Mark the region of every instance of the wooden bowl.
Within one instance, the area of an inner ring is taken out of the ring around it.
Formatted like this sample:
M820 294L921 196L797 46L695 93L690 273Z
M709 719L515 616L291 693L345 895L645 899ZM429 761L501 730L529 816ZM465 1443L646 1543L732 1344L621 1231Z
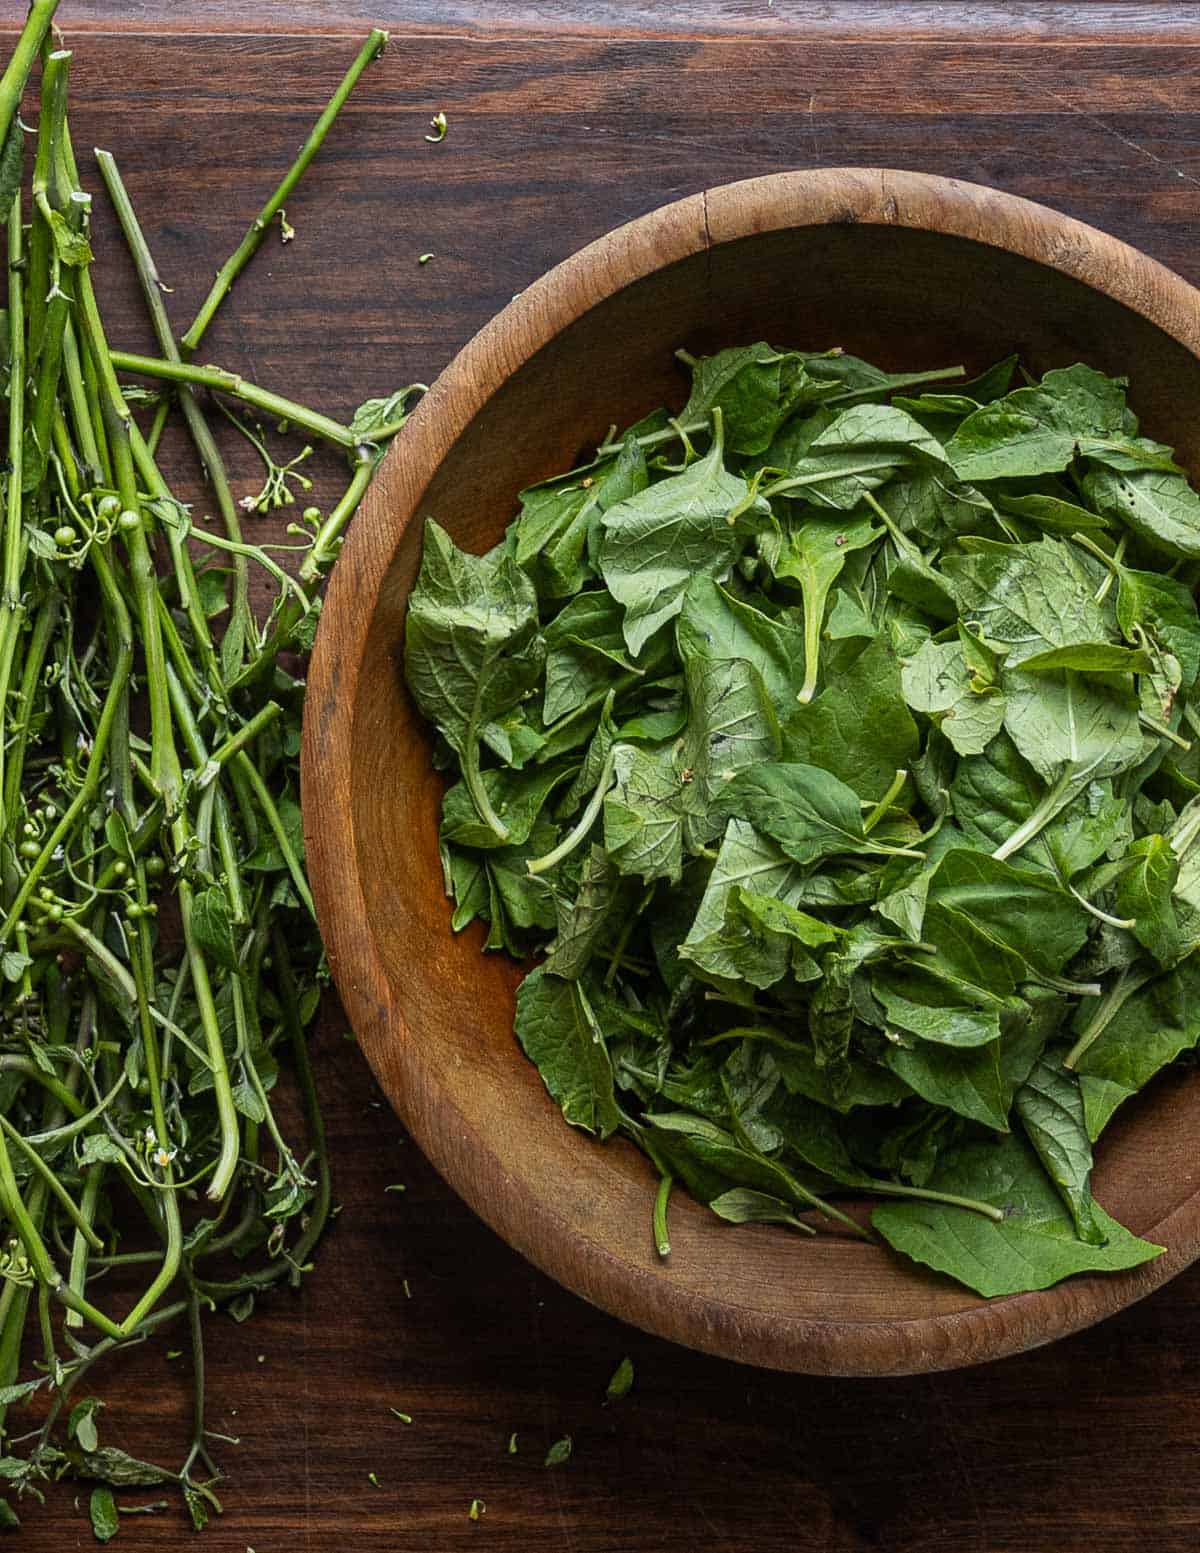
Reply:
M499 1234L548 1274L597 1305L645 1329L715 1354L774 1368L829 1374L896 1374L957 1367L1029 1348L1090 1324L1156 1288L1199 1253L1200 1205L1194 1138L1200 1124L1200 1078L1169 1076L1128 1109L1099 1148L1097 1195L1128 1226L1168 1247L1166 1255L1128 1274L1076 1278L1049 1291L987 1302L879 1247L826 1234L811 1241L771 1227L728 1227L679 1193L671 1203L672 1256L660 1263L650 1240L651 1168L626 1142L599 1144L567 1126L512 1034L513 998L521 971L503 955L481 953L481 933L451 934L436 840L442 781L430 767L428 734L403 687L399 649L426 516L436 518L462 546L483 551L501 537L521 487L566 468L609 427L686 396L672 354L759 340L810 349L840 345L894 370L962 362L973 372L1015 348L1034 372L1082 359L1128 378L1147 433L1177 447L1185 463L1200 459L1200 293L1132 248L1053 211L987 188L904 172L849 169L774 175L713 189L662 208L600 239L532 285L471 341L442 374L387 456L335 568L313 659L304 732L304 817L313 890L336 982L359 1040L383 1088L438 1171Z

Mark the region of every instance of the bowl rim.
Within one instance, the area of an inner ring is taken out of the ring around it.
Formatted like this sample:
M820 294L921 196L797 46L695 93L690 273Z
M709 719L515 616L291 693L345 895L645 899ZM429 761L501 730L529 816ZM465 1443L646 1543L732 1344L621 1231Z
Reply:
M817 1374L872 1375L918 1373L978 1363L1040 1346L1096 1322L1154 1291L1200 1255L1200 1191L1143 1233L1168 1247L1158 1259L1125 1273L1076 1277L1047 1290L981 1302L957 1312L874 1322L792 1318L684 1290L589 1240L505 1170L497 1153L421 1068L418 1044L393 1037L406 1029L369 924L350 802L304 803L305 794L344 791L353 735L356 694L369 626L397 546L442 458L504 381L566 327L625 286L705 250L771 231L835 224L883 225L921 230L999 248L1072 277L1136 313L1200 359L1200 293L1179 275L1126 243L1047 206L983 185L923 173L879 168L836 168L776 173L704 189L615 228L561 262L519 294L464 346L440 374L387 454L333 570L310 668L303 724L302 805L312 891L332 970L350 1023L383 1089L438 1172L501 1237L557 1281L619 1318L702 1351L759 1366ZM387 475L404 461L413 501L407 514L393 506ZM487 1172L462 1167L467 1155L488 1160Z

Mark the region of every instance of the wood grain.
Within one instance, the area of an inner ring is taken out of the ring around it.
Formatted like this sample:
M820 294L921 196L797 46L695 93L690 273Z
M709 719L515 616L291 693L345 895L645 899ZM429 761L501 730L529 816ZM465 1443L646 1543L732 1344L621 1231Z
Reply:
M594 1553L868 1553L1008 1553L1194 1549L1200 1518L1195 1442L1200 1410L1200 1273L1194 1270L1099 1328L1035 1353L969 1372L866 1383L770 1375L682 1351L602 1315L535 1272L463 1207L402 1134L332 1011L317 1052L344 1210L301 1297L278 1296L245 1327L218 1322L210 1345L212 1426L242 1438L223 1450L226 1513L196 1545L216 1553L350 1546L371 1553L447 1553L478 1546ZM294 204L298 241L262 252L215 327L205 353L272 384L300 386L334 414L393 384L434 375L513 293L609 227L706 184L794 166L885 163L974 179L1048 202L1131 241L1196 282L1200 121L1193 81L1200 33L1180 6L923 7L922 26L949 10L973 44L913 45L902 27L856 71L862 13L909 21L913 7L841 7L850 20L792 41L785 70L728 24L719 66L686 75L690 42L632 35L606 55L584 34L598 13L582 3L556 12L568 36L557 40L541 5L475 7L489 27L524 15L545 39L538 51L513 38L411 39L371 72ZM346 39L286 35L357 30L385 9L287 0L255 6L64 2L59 16L76 46L76 143L109 145L130 181L181 326L354 51ZM118 1382L99 1377L107 1440L136 1452L186 1437L184 1384L165 1341L136 1351ZM97 240L112 334L135 347L149 343L99 196ZM24 1545L37 1553L95 1546L69 1487L28 1511ZM116 1548L175 1550L189 1538L175 1510L168 1517L125 1521ZM601 1408L605 1380L625 1352L637 1363L635 1391L620 1408ZM681 33L712 27L713 7L698 1L661 10ZM568 1431L576 1448L568 1468L543 1470L544 1449ZM452 131L441 148L422 143L427 118L446 106ZM737 105L767 70L773 85L750 118ZM140 36L139 29L187 25L214 35ZM619 66L639 114L601 76ZM466 1520L474 1495L488 1503L481 1525ZM433 28L429 8L404 7Z

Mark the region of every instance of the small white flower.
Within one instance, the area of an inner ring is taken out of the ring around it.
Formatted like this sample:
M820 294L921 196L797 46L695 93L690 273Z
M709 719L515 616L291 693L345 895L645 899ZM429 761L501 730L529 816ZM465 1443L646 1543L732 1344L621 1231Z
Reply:
M143 1136L145 1143L149 1146L153 1146L157 1141L157 1135L153 1126L147 1126L144 1132Z
M249 512L255 510L257 503L257 498L253 496L248 495L241 498L238 504L242 510Z
M162 1169L166 1169L169 1164L173 1161L177 1153L177 1149L173 1148L169 1150L160 1147L153 1156L154 1162Z

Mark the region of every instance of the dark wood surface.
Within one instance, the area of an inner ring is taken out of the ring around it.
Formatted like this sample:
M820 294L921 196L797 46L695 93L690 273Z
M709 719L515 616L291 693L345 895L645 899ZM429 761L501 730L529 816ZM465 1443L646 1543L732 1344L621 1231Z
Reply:
M536 1275L456 1201L403 1136L332 1012L317 1051L343 1210L301 1295L276 1297L245 1326L213 1325L209 1390L212 1426L242 1439L223 1449L226 1515L205 1534L213 1553L345 1547L386 1553L444 1553L473 1545L586 1553L764 1553L1192 1549L1199 1529L1200 1269L1090 1333L978 1371L876 1383L778 1377L693 1355L620 1326ZM297 241L262 253L210 335L204 354L342 413L369 394L433 372L513 293L555 261L622 220L709 183L792 166L880 163L964 176L1044 200L1117 234L1200 282L1200 19L1184 6L981 6L968 29L959 6L868 7L751 4L681 7L595 5L405 5L407 35L367 77L290 210ZM394 17L401 5L177 5L65 0L59 18L75 47L75 142L116 152L158 258L181 327L353 52L345 24ZM137 1350L103 1391L107 1440L135 1451L184 1440L185 1380L163 1341ZM91 1547L85 1516L65 1487L27 1513L26 1548ZM112 335L144 344L136 297L103 213L96 223ZM188 1536L175 1509L160 1518L125 1521L116 1547L173 1550ZM633 1394L604 1409L604 1383L623 1354L637 1365ZM568 1433L576 1448L566 1467L543 1468L546 1446ZM423 143L427 119L444 107L451 123L443 146ZM17 0L0 0L3 23L19 19ZM478 1525L466 1518L472 1497L488 1506Z

